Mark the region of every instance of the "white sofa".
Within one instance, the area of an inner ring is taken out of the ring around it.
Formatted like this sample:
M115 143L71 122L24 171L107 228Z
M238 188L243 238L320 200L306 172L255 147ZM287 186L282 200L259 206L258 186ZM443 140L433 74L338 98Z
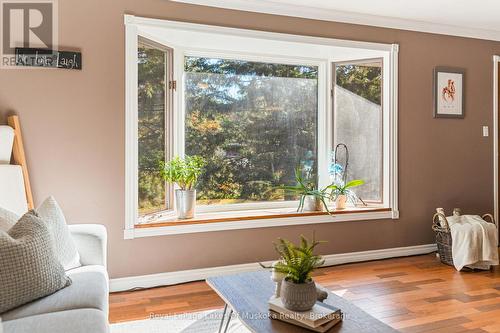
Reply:
M53 294L0 314L3 333L104 333L109 331L108 318L108 307L109 281L106 269L107 241L107 234L104 226L93 224L80 224L68 226L76 243L80 256L82 266L66 272L72 279L71 285ZM22 173L19 166L9 164L12 145L13 130L7 126L0 126L0 185L0 206L8 209L20 215L27 211L27 204Z

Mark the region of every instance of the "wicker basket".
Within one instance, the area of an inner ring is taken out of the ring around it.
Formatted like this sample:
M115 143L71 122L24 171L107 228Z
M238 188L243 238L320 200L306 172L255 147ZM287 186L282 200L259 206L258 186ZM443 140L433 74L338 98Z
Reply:
M448 265L453 266L452 249L452 240L450 228L446 216L440 213L435 213L433 217L432 225L432 229L436 234L436 241L439 255L441 262ZM485 214L481 216L484 221L487 216L489 218L491 223L495 224L494 217L490 214ZM444 223L443 227L440 222L440 217Z

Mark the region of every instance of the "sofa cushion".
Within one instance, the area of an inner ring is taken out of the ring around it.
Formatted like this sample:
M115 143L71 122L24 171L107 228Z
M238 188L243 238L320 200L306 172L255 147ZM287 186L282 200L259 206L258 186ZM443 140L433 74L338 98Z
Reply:
M71 284L71 281L56 257L51 236L44 222L31 211L23 216L8 232L0 231L0 313L4 312L37 299L51 294Z
M83 266L66 272L73 282L70 286L59 291L51 295L27 304L7 312L1 315L3 320L12 320L35 315L68 310L88 308L97 309L107 314L108 312L108 276L104 266L92 265L90 266Z
M93 309L81 309L77 310L71 310L38 315L9 321L3 322L4 333L92 333L104 333L108 332L107 314L99 310Z
M81 266L79 254L74 241L72 238L63 213L60 207L54 198L50 195L36 210L37 212L47 225L53 237L56 251L58 257L65 270L67 270Z

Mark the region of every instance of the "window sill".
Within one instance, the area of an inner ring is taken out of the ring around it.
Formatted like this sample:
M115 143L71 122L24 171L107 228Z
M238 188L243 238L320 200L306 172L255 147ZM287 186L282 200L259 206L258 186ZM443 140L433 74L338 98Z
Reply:
M398 212L388 208L373 207L363 208L352 207L345 210L334 210L330 216L325 212L308 212L298 213L291 209L279 209L251 211L227 212L209 213L197 214L195 218L187 220L182 220L175 217L161 219L163 220L148 223L138 224L133 228L124 230L124 239L130 239L144 237L180 234L215 231L231 230L292 225L314 224L350 221L363 221L377 219L398 219Z

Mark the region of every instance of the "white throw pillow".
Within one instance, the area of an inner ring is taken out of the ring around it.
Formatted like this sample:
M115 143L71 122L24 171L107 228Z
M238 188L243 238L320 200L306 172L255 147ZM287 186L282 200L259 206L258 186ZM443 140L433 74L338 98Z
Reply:
M4 208L0 207L0 231L2 231L7 232L20 218L20 216L19 216L13 212Z
M81 266L79 253L78 252L74 241L71 236L69 229L66 223L66 220L61 209L53 197L49 196L36 210L36 211L41 219L46 223L53 237L57 256L65 270L67 270Z

